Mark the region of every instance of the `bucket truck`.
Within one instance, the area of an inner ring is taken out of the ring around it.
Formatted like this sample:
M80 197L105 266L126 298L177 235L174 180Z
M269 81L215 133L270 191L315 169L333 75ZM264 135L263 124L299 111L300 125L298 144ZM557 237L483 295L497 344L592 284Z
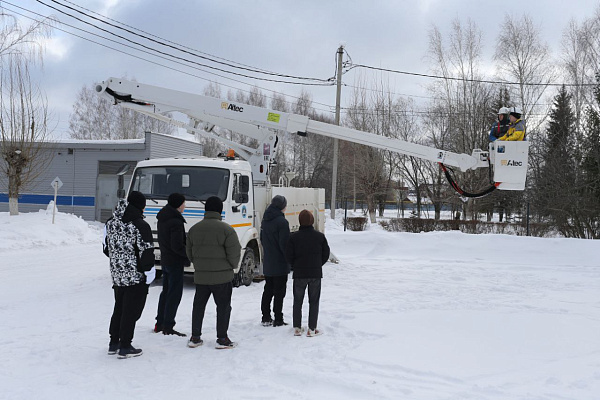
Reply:
M255 275L261 274L262 252L259 235L262 216L272 197L278 194L285 196L288 201L286 216L293 231L299 226L297 216L303 208L314 212L316 230L324 230L324 189L298 188L270 185L268 175L270 166L275 157L278 142L277 131L285 131L304 136L308 133L339 139L417 157L438 163L442 166L452 166L464 171L484 167L492 168L494 181L490 190L524 190L529 142L492 142L486 152L475 148L471 155L460 154L357 130L312 120L308 117L140 83L120 78L110 78L95 86L98 93L118 105L144 114L207 138L215 139L232 149L242 160L231 157L214 159L186 157L140 161L136 167L129 190L140 190L154 203L144 210L152 227L156 233L156 214L165 203L169 193L178 192L186 195L186 209L184 214L190 226L204 216L203 203L209 196L218 195L224 202L223 220L235 228L243 248L240 267L236 274L236 284L249 285ZM228 139L216 127L230 130L254 139L255 147L247 146ZM187 115L187 123L169 116L172 111ZM155 251L157 260L161 253ZM452 182L455 189L461 190Z

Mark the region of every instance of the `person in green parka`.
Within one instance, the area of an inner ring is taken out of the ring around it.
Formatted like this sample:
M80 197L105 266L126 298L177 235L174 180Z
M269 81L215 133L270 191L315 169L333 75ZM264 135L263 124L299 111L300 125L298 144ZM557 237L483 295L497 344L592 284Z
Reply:
M223 204L219 197L214 196L206 199L204 219L193 226L189 231L186 246L186 253L194 267L194 280L196 287L192 313L192 334L188 344L189 348L200 346L203 342L201 338L203 320L206 306L211 294L216 305L217 317L217 334L216 349L234 348L237 344L229 339L227 333L230 319L234 272L238 267L241 256L241 246L234 228L221 220Z

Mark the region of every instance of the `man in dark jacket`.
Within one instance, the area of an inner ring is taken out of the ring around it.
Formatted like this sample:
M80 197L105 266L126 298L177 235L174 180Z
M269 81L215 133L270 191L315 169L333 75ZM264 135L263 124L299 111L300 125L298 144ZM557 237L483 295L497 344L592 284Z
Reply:
M200 346L203 342L201 338L203 321L206 305L212 293L217 310L217 334L216 349L234 348L237 344L229 339L227 332L229 326L234 273L238 271L241 254L241 246L234 228L221 220L223 204L219 197L213 196L206 199L204 219L193 226L189 231L186 247L187 256L194 265L194 280L196 287L192 313L192 335L188 343L189 348Z
M276 326L288 325L284 322L283 315L283 301L286 294L287 281L290 268L285 258L285 249L290 235L289 224L285 217L284 212L287 205L287 201L285 197L280 195L275 195L272 200L271 203L266 210L261 223L261 228L260 237L264 252L263 269L263 273L265 276L265 284L261 302L262 320L263 326ZM273 305L274 321L271 317L270 301L273 301Z
M322 333L317 326L321 288L322 268L329 258L330 250L324 234L313 229L314 217L308 210L303 210L299 215L300 230L292 234L286 248L286 259L291 264L293 271L293 292L294 296L293 317L294 335L299 337L302 333L301 321L302 317L302 306L305 292L308 285L309 310L308 329L307 336L311 337L320 335Z
M489 136L490 141L494 141L499 138L505 135L509 128L509 109L505 107L501 107L498 112L498 116L497 121L492 126L490 131Z
M151 228L143 219L143 213L146 203L145 197L142 193L135 191L128 196L127 201L121 200L111 218L105 223L106 235L104 245L104 252L110 259L110 267L113 284L115 303L109 329L110 338L108 354L118 354L118 358L127 358L142 355L142 350L134 348L131 344L134 334L135 324L142 314L148 292L148 285L153 278L154 266L154 248Z
M178 193L172 193L168 198L168 202L157 214L158 239L161 256L161 266L163 274L163 285L159 300L154 333L162 331L164 335L176 335L185 337L187 335L174 330L176 313L182 297L184 267L189 266L190 262L186 254L186 240L184 224L186 222L182 214L185 209L185 197Z

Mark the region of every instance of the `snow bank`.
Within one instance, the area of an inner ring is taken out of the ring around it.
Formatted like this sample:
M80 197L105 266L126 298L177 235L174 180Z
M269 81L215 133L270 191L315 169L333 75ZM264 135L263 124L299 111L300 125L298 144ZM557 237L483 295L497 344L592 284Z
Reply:
M52 209L49 205L49 210L40 210L36 213L21 213L16 216L10 216L8 212L0 212L0 252L4 251L54 246L63 246L96 242L101 244L102 236L102 228L98 225L90 225L81 218L71 214L56 212L54 224L52 224Z

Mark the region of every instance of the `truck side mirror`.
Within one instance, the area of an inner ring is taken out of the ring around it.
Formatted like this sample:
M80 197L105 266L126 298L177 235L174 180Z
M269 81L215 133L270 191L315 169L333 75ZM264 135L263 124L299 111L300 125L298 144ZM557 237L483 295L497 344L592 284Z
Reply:
M125 164L120 167L116 174L118 177L118 186L117 195L119 199L121 199L125 197L124 183L124 176L129 170L130 166L129 164Z

